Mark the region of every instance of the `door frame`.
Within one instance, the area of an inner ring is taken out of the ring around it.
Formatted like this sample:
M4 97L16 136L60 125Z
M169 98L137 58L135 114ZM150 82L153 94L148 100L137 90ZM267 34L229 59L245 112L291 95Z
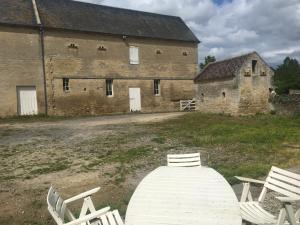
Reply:
M21 115L21 102L20 98L19 89L24 88L34 88L36 95L37 111L37 113L33 115L38 115L39 110L38 107L37 90L35 85L17 85L16 87L17 103L17 114L20 116L27 116L25 115Z
M129 106L129 112L141 112L142 110L142 100L141 93L141 88L136 86L129 86L128 89ZM130 89L138 89L140 90L139 93L140 99L139 97L140 101L140 110L138 111L132 111L131 109L130 94Z

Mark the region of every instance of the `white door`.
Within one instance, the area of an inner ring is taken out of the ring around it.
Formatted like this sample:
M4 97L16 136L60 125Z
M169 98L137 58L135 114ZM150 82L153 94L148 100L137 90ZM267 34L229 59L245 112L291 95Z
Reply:
M141 101L140 88L129 88L130 107L130 111L132 112L141 111Z
M38 114L37 101L36 88L34 87L17 87L18 101L18 110L20 115L34 115Z

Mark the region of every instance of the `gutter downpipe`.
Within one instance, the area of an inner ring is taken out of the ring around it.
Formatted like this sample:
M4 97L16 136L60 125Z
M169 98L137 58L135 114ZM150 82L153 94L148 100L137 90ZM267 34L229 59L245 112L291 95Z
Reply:
M45 64L45 59L44 42L44 29L42 25L41 24L39 28L40 36L41 45L42 63L43 74L44 88L45 105L45 115L48 116L48 106L47 89L46 73Z
M46 75L45 62L45 57L44 40L44 28L41 22L38 10L37 5L35 0L32 0L32 5L34 10L36 21L38 25L39 29L39 33L41 46L41 54L42 66L43 74L44 92L45 110L45 115L48 116L48 106L47 89Z

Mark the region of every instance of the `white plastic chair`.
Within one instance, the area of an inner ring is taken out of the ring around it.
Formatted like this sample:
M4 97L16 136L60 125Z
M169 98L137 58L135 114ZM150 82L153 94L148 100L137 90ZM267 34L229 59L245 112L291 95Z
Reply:
M300 175L276 167L272 167L265 182L263 181L247 178L237 176L236 178L243 182L243 190L240 203L241 214L243 219L244 220L254 224L274 225L278 225L287 224L296 225L300 224L299 220L300 214L300 210L299 208L295 214L291 203L300 202ZM268 190L274 191L280 194L285 197L276 197L283 204L278 217L271 214L262 208L261 204L264 200ZM252 195L250 191L250 183L254 183L263 185L263 189L257 201L253 201Z
M167 155L167 160L168 166L173 167L186 167L201 166L200 153L193 153L191 154L171 154Z
M92 201L91 195L99 191L100 187L91 190L80 194L65 200L62 199L57 191L51 186L48 192L47 198L48 210L51 215L58 225L119 225L124 225L124 224L119 214L118 210L113 210L115 211L110 212L110 207L106 207L100 210L96 210ZM67 208L67 205L83 198L83 204L78 218L75 218L74 214ZM67 220L68 222L64 222Z

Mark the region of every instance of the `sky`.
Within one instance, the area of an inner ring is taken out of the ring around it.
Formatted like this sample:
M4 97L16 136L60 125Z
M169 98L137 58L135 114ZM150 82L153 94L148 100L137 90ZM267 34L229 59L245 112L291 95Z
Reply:
M256 51L273 67L282 63L283 59L287 56L293 57L300 61L300 0L80 0L80 1L138 10L171 15L180 16L192 30L201 42L199 46L199 61L202 62L207 55L213 55L219 60L235 56L254 51Z

